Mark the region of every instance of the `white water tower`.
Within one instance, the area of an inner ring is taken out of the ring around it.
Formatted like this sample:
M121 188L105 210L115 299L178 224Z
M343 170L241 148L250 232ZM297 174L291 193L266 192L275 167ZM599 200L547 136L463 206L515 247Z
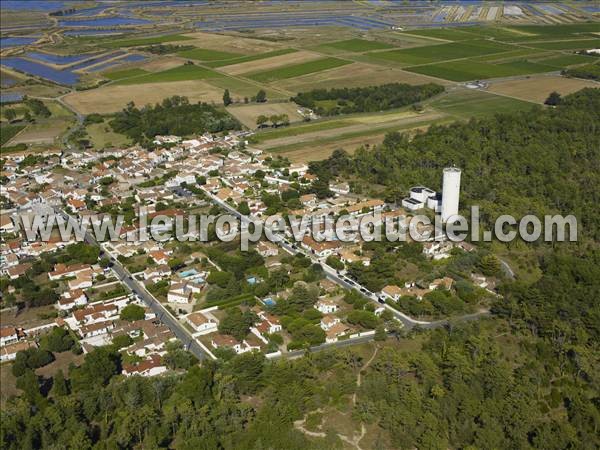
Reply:
M450 216L458 214L460 189L461 169L454 167L448 167L443 170L443 184L442 195L441 218L444 224Z

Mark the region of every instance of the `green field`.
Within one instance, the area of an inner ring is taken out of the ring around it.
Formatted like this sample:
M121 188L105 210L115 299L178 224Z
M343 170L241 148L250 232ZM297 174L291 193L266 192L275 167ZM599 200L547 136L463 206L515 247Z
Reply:
M205 63L206 66L214 68L253 61L272 57L279 56L291 53L297 52L297 50L289 48L287 49L283 49L252 55L243 56L231 59L212 61Z
M193 40L192 38L177 34L173 34L171 35L166 35L153 37L143 38L120 39L120 40L105 42L101 43L101 46L108 48L113 48L128 47L141 46L164 43L172 42L189 40Z
M411 67L405 68L404 70L453 81L459 82L482 79L523 75L531 73L540 73L558 70L558 68L523 60L500 64L492 64L470 60L458 60L435 64Z
M351 52L363 52L367 51L389 49L394 48L392 45L376 41L365 40L361 39L351 39L347 40L327 43L321 45L317 48L331 48L344 51Z
M127 84L142 84L149 83L170 82L192 80L199 80L213 78L223 77L224 75L206 68L201 67L194 65L190 65L186 64L178 67L155 73L151 73L137 77L118 80L114 84L122 85Z
M600 40L596 39L589 39L585 40L575 40L553 41L546 42L532 43L527 44L528 46L540 49L553 50L566 50L583 49L587 49L598 48L600 45Z
M355 124L349 121L343 120L329 120L321 122L305 125L293 126L270 131L262 131L253 136L257 143L275 139L300 135L314 132L346 127Z
M187 50L177 53L177 55L182 57L189 58L202 61L212 61L225 60L235 58L242 56L241 54L198 48L194 48L196 49Z
M4 145L14 137L18 133L25 128L25 125L7 125L0 127L0 145Z
M416 35L426 37L451 41L457 41L470 40L474 39L473 34L468 32L453 28L439 28L433 29L412 30L401 33L404 34Z
M541 60L536 62L557 67L566 67L571 65L584 64L594 61L593 57L586 56L573 54L574 55L567 55L557 56Z
M513 46L482 40L476 40L468 42L452 43L442 44L398 50L387 51L370 54L373 59L377 59L395 62L405 66L433 63L446 60L472 57L489 54L499 53L515 49Z
M477 90L463 90L451 92L444 96L431 102L429 106L444 113L463 118L477 117L499 113L506 113L519 110L528 110L535 106L532 103L512 98L500 96Z
M102 74L105 78L112 80L116 80L149 74L150 73L146 71L138 68L134 68L130 69L123 70L110 72Z
M335 58L323 58L298 64L286 66L279 68L261 72L256 72L242 75L259 82L270 82L283 79L292 78L312 73L334 68L353 63L352 62Z

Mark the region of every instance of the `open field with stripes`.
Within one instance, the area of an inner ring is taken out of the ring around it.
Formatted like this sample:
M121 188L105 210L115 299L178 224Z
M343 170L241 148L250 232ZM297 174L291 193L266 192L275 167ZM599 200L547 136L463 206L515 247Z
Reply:
M250 129L255 129L257 117L286 114L291 126L258 132L257 145L269 150L303 156L309 147L349 146L356 142L374 142L388 130L420 128L433 123L522 108L541 103L553 89L565 94L581 86L596 85L591 81L570 80L560 76L562 70L588 66L600 60L581 51L600 47L600 12L580 5L558 3L546 4L463 2L433 4L386 1L345 2L229 2L226 8L218 1L181 7L179 3L125 7L119 4L87 10L55 19L53 29L11 29L2 36L2 75L8 85L1 87L8 93L54 97L64 94L64 103L78 114L113 114L132 101L138 106L156 103L174 94L221 106L226 89L232 102L226 109ZM317 89L352 88L376 86L401 82L412 86L434 83L444 86L447 93L428 102L424 113L398 111L359 116L312 117L309 124L290 97ZM10 15L16 26L32 27L33 20L17 13ZM490 81L476 92L464 89L463 84L480 80ZM258 94L266 96L266 103L255 103Z

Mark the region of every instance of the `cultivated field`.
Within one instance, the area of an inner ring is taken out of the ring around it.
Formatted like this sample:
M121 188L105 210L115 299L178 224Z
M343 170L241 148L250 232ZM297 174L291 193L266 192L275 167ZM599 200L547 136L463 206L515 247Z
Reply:
M185 45L194 45L202 48L234 53L249 54L264 52L281 48L281 44L267 41L238 36L230 36L203 32L185 33L186 37L194 40L186 41Z
M353 64L329 70L323 73L315 73L295 78L278 81L271 84L271 86L285 89L294 92L299 92L308 91L314 89L329 89L342 86L345 87L359 87L386 84L389 83L405 83L413 85L425 84L433 81L443 85L448 83L445 81L435 80L431 78L403 70L369 64L359 63L353 63Z
M223 75L210 69L194 65L183 65L175 68L136 77L128 78L117 81L115 84L123 84L132 85L152 83L165 83L192 80L199 80L222 77Z
M178 53L178 55L184 58L190 58L195 60L204 61L214 61L225 60L239 57L244 55L236 53L214 50L201 48L194 48L196 49L186 50Z
M271 103L244 105L238 105L227 107L228 112L237 118L242 123L249 128L252 129L256 128L256 118L261 115L269 116L276 115L287 114L289 118L290 122L300 122L303 118L298 112L298 107L295 103L287 102L285 103Z
M304 63L281 67L281 68L264 71L260 71L256 73L245 74L245 76L259 82L267 83L278 80L292 78L312 73L319 72L350 64L352 63L350 61L334 58L324 58Z
M274 69L296 63L301 63L321 58L320 55L316 53L305 51L299 51L297 52L284 54L251 61L232 64L222 68L219 70L231 75L237 75L245 73L251 73L259 71L264 71Z
M327 51L331 49L342 52L363 52L377 50L389 49L394 48L392 45L386 43L375 41L359 39L350 39L348 40L324 43L316 48Z
M190 101L195 102L199 101L221 103L223 91L201 80L192 80L180 82L120 85L111 85L92 90L74 92L64 97L64 101L78 112L84 114L96 113L105 114L120 111L128 102L133 101L136 105L141 106L146 104L159 102L168 97L178 95L188 97Z
M575 79L558 76L538 76L526 79L501 81L492 83L489 88L490 92L517 98L533 102L543 103L552 91L557 91L562 95L566 95L577 91L586 87L600 88L600 83L588 80Z
M185 63L186 60L182 58L173 56L165 56L160 58L154 58L138 66L140 68L147 71L152 72L159 72L175 68L180 66Z
M242 56L230 59L222 60L211 61L205 62L204 66L205 65L213 68L245 63L264 59L283 55L296 52L298 51L294 49L289 48L285 49L282 49L251 55Z

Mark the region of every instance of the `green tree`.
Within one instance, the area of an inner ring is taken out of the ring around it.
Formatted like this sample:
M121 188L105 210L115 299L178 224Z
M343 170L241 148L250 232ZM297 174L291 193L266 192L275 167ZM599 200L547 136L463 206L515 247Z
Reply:
M560 94L558 92L554 91L552 92L551 92L547 98L544 103L547 105L552 106L556 106L560 104L562 99Z
M384 326L382 325L378 325L375 329L375 333L374 337L375 341L385 341L387 338L387 334Z
M232 102L232 101L229 90L227 89L225 89L223 96L223 102L224 106L229 106Z
M256 102L261 103L266 102L267 100L266 92L262 89L258 91L256 95Z
M257 123L258 128L261 128L266 125L266 124L269 120L269 118L267 116L263 115L259 115L256 120L256 125Z
M120 319L131 322L139 320L143 320L145 316L145 308L141 306L132 303L126 306L121 310L120 315Z
M53 378L52 388L50 392L53 398L66 396L69 392L67 383L64 376L62 369L59 369Z
M14 109L10 108L6 108L4 112L4 117L10 122L15 119L17 114L16 113Z

